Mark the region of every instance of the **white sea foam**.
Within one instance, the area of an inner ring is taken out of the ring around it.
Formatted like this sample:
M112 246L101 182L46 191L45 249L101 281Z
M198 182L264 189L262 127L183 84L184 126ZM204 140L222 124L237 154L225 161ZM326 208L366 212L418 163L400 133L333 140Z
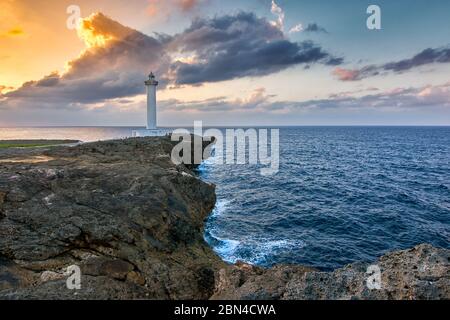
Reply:
M221 199L217 201L215 206L211 214L212 217L216 217L219 216L225 212L226 208L227 208L231 201L229 200L223 199Z
M219 241L220 244L214 248L217 253L222 257L227 257L226 261L235 260L234 253L241 243L237 240L225 239L219 239L215 238Z
M201 172L201 173L207 171L209 167L210 167L215 164L218 160L218 158L215 154L215 146L212 146L211 151L211 156L208 158L203 160L200 165L196 168L196 171Z
M286 251L286 252L298 249L304 247L304 242L300 240L272 239L268 238L250 239L239 240L233 239L226 239L217 237L210 233L210 234L218 244L213 247L216 253L224 260L230 263L234 263L238 261L241 261L252 264L270 264L271 260L271 257L281 252Z
M284 251L286 252L300 248L304 246L304 242L300 240L286 239L276 239L268 237L249 238L241 239L230 239L221 237L216 234L216 228L209 223L205 237L216 253L224 260L231 263L241 261L252 264L263 264L270 263L272 257L277 254ZM215 207L212 212L210 217L215 218L223 214L227 209L231 201L226 199L219 199L216 203Z
M250 242L250 246L252 249L252 255L247 261L248 263L255 264L262 264L270 262L272 256L281 252L295 250L304 247L304 242L300 240L295 240L291 239L287 240L282 239L280 240L258 239Z

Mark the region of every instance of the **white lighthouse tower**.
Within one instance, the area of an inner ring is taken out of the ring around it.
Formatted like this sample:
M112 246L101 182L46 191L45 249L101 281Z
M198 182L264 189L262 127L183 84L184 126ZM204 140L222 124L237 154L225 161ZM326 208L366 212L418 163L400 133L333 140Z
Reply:
M152 71L149 76L149 79L145 81L145 85L147 90L147 130L153 130L157 129L156 105L156 88L158 84L158 80L157 82L153 73Z
M152 71L147 78L149 79L144 82L146 87L147 95L147 118L146 129L142 130L132 130L132 136L136 137L155 136L160 136L165 135L167 130L161 129L162 130L157 129L157 121L156 98L156 88L159 82L155 80L155 76Z

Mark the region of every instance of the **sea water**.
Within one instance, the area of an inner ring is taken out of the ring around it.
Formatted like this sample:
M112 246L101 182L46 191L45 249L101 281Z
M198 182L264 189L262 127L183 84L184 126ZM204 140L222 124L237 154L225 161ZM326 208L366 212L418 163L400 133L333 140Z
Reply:
M278 263L294 263L312 266L327 270L336 268L355 261L372 261L388 251L406 248L422 243L428 243L442 247L450 248L450 127L300 127L280 129L280 170L275 176L263 177L255 166L241 165L215 166L212 161L207 161L200 167L200 177L217 185L217 204L206 225L205 239L224 260L231 262L242 261L258 265L269 266Z
M450 127L293 127L280 129L280 171L274 176L261 176L257 165L218 165L210 160L205 161L198 170L199 177L217 185L217 205L206 222L205 239L225 261L234 262L239 260L266 267L278 263L294 263L316 267L326 270L336 268L355 261L371 261L388 251L406 248L422 243L429 243L436 246L450 248ZM0 139L73 139L89 141L129 137L136 128L100 127L54 128L0 128Z

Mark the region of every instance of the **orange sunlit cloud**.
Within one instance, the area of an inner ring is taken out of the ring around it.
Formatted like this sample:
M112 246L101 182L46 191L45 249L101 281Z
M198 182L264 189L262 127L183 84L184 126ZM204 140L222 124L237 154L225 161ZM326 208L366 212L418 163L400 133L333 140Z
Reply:
M13 90L14 89L13 87L0 85L0 94L4 94L8 92Z
M22 28L18 27L15 27L1 34L4 36L7 36L11 37L20 36L24 35L25 33Z
M336 67L332 72L332 74L342 81L354 81L358 79L359 74L358 70L353 70Z
M148 4L147 0L134 0L127 4L127 10L124 10L123 0L79 0L75 1L67 0L0 0L0 84L6 86L20 87L25 81L42 78L52 70L57 70L62 74L65 70L65 63L74 59L83 51L98 45L102 46L111 39L111 35L106 33L99 37L91 32L87 28L82 30L81 35L78 31L66 27L68 18L67 7L74 4L81 8L81 16L86 17L101 10L114 17L118 17L122 20L129 21L133 27L139 27L146 26L150 23L147 15L144 11Z
M78 35L84 42L87 48L100 47L104 47L108 41L113 40L112 36L108 34L99 32L96 29L93 25L95 14L87 18L82 20L81 26L77 30Z

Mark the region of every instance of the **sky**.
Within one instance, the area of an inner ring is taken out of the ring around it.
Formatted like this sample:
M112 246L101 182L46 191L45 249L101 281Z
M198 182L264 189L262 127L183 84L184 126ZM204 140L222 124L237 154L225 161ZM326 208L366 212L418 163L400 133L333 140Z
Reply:
M127 0L0 0L0 126L145 126L146 99L144 82L152 70L158 79L158 126L189 126L200 120L207 126L370 125L450 125L450 2L437 0L397 1L365 0L245 0ZM372 4L380 8L381 29L368 29L366 21L371 15L366 9ZM74 15L74 5L82 15L79 23Z

